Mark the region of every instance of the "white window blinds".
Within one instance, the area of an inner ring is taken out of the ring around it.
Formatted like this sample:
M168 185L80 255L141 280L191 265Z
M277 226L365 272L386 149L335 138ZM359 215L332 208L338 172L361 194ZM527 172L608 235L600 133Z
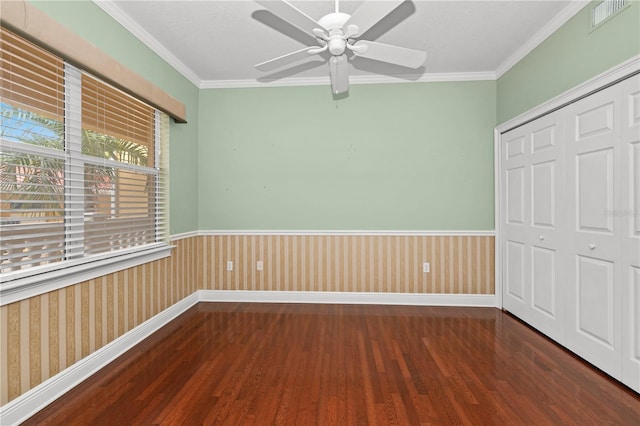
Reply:
M159 186L154 147L156 137L155 112L152 108L84 73L81 78L82 94L82 152L84 176L84 253L96 253L156 242L156 191Z
M64 61L2 29L0 40L1 78L0 106L2 115L1 135L0 204L0 262L1 272L18 270L28 267L64 260L65 180L64 111Z
M2 88L0 104L2 115L0 149L0 277L3 282L20 277L66 266L153 247L166 242L168 232L165 210L167 149L168 137L168 117L140 101L97 79L1 27L1 76Z

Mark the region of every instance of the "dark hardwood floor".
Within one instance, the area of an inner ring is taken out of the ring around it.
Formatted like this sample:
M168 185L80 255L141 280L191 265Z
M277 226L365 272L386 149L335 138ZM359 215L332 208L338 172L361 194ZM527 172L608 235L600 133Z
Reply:
M268 424L322 425L381 424L451 424L492 425L517 424L640 425L640 397L504 312L490 308L413 307L401 306L249 304L245 303L200 303L26 422L26 424L102 425L155 424Z

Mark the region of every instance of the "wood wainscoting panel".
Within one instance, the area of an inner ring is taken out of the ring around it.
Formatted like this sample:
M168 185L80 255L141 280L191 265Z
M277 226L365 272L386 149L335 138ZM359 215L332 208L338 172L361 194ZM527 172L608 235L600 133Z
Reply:
M375 292L441 294L495 294L494 268L494 248L495 240L493 236L457 235L444 236L364 235L242 235L207 235L199 237L198 247L203 260L198 269L199 278L205 290L288 291ZM430 262L430 272L423 273L423 262ZM227 271L227 261L233 261L233 271ZM263 261L263 271L257 271L257 261Z
M3 405L58 373L172 305L196 291L199 276L196 272L199 258L198 236L171 242L175 247L170 257L69 286L64 288L0 307L0 404Z

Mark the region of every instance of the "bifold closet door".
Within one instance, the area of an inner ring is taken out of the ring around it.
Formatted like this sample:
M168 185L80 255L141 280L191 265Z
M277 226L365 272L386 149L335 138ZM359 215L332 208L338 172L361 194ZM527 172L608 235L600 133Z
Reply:
M640 73L502 135L501 157L499 167L501 179L501 227L503 307L628 386L640 392Z
M566 284L566 274L562 266L567 261L562 259L566 254L564 237L562 233L564 218L563 214L565 201L563 197L564 177L564 148L562 144L564 129L561 113L553 113L503 135L502 164L502 226L504 231L503 246L503 307L559 342L564 342L564 311L562 307L564 297L562 286Z
M567 235L570 243L569 281L570 290L567 298L567 347L617 379L621 379L622 284L621 279L621 218L619 213L624 195L621 184L621 161L622 105L620 86L615 85L576 102L568 107L568 122L571 126L566 138L567 172L567 197L569 201L570 226Z
M622 152L621 173L623 200L620 213L622 230L622 313L623 332L622 352L622 381L640 393L640 75L636 75L621 83L622 95Z

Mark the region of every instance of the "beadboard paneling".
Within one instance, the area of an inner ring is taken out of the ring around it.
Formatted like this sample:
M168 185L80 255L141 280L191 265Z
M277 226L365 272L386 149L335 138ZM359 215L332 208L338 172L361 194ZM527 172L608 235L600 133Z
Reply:
M198 247L203 259L199 272L204 289L227 290L370 292L464 294L494 294L494 236L400 236L358 235L243 235L199 236ZM430 262L430 273L422 273L423 262ZM264 261L264 270L258 272L255 265L258 260ZM226 261L234 261L234 271L226 271Z

